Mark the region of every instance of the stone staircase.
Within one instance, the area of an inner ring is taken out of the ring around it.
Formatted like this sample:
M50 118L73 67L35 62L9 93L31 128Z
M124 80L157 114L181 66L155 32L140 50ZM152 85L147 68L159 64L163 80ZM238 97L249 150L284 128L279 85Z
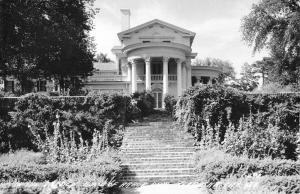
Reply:
M126 131L121 149L123 154L123 177L121 181L128 184L132 183L133 184L170 183L187 183L194 182L196 177L194 170L193 158L194 152L193 141L192 137L173 126L171 121L160 121L158 122L144 122L138 125L128 127Z

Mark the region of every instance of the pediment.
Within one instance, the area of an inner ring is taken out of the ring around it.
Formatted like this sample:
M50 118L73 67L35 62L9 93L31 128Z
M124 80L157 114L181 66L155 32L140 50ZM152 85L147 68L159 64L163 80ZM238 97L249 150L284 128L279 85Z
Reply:
M129 38L132 36L141 36L138 38L144 38L146 39L151 37L154 38L159 38L164 39L167 35L170 38L175 35L179 35L187 37L191 37L192 41L194 39L195 33L185 29L179 27L157 19L148 22L140 25L121 32L117 34L120 40L121 40L125 38Z

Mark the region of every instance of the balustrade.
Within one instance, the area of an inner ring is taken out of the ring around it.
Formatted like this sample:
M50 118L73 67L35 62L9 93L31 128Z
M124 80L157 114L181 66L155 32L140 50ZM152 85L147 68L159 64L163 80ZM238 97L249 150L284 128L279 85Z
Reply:
M151 81L162 81L163 79L163 74L152 74L151 77ZM177 75L175 74L169 74L168 76L168 80L171 81L176 81L177 79ZM137 81L145 81L145 77L147 76L144 75L138 75L137 77Z

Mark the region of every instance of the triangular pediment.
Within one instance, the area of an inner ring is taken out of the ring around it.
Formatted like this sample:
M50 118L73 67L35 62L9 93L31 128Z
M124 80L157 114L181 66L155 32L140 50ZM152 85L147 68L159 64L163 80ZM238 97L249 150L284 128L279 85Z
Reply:
M195 33L190 31L171 24L157 19L155 19L153 20L137 26L121 32L117 34L119 38L121 41L124 37L125 38L132 36L134 34L138 33L143 30L148 29L154 28L151 36L156 37L163 37L164 35L164 34L161 30L157 29L157 31L155 28L163 28L170 29L174 31L174 33L178 33L182 35L183 36L190 37L192 41L193 40L195 36Z

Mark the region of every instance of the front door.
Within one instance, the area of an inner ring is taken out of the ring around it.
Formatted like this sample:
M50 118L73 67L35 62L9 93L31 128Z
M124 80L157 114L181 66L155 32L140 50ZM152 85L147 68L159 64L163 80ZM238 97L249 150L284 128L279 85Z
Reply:
M162 108L162 92L160 91L153 91L154 96L155 100L155 108Z

